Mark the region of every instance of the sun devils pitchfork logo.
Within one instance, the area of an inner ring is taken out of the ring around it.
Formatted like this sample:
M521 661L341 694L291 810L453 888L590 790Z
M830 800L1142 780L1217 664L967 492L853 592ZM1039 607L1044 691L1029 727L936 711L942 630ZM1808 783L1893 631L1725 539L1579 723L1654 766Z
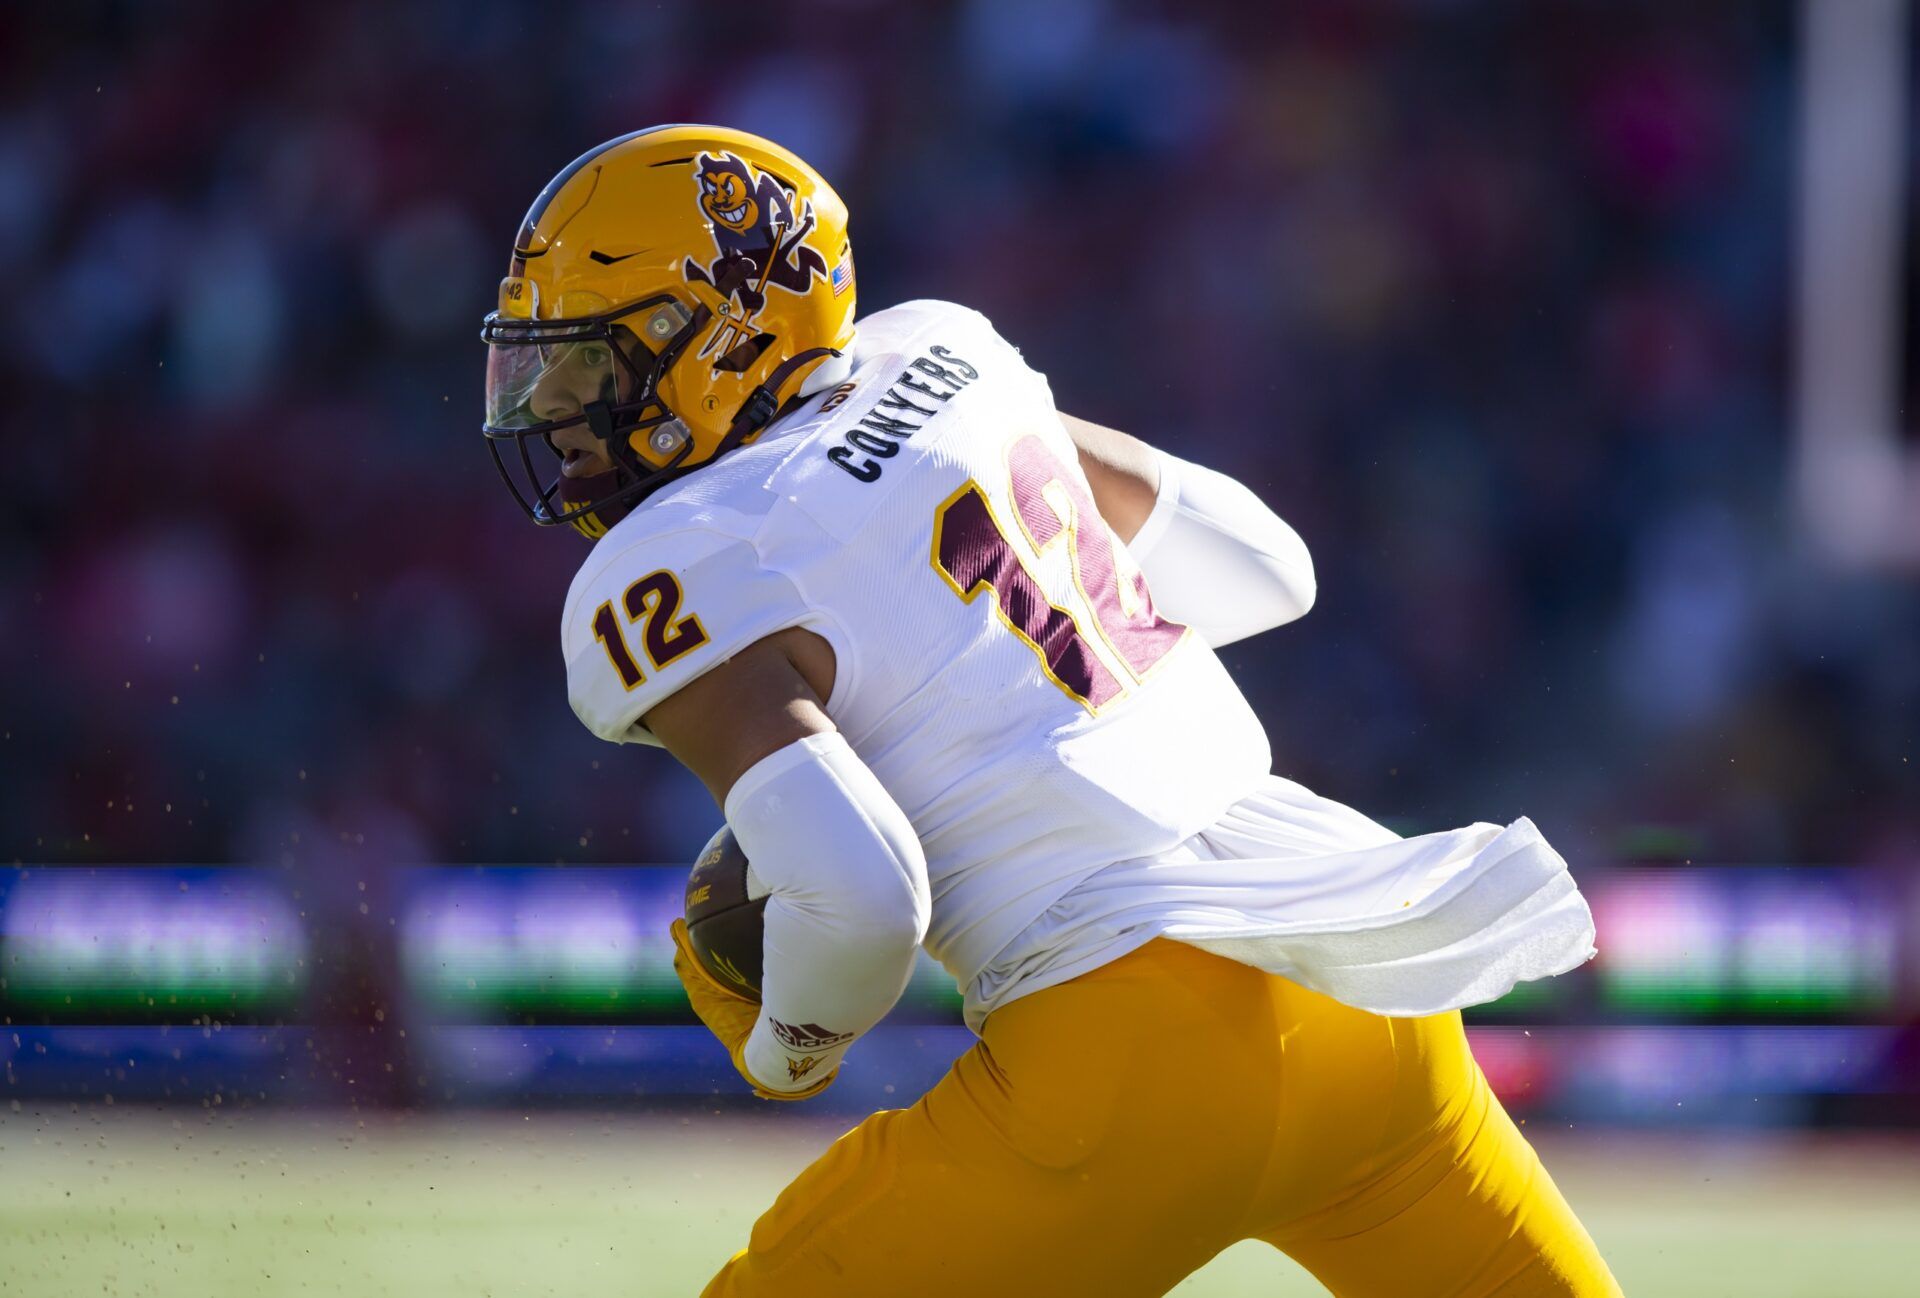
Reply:
M719 256L705 268L689 257L683 267L687 280L707 284L727 294L729 312L702 346L699 355L716 354L716 369L745 369L774 338L752 327L770 288L805 295L816 277L826 278L827 264L821 253L803 242L816 225L811 200L802 200L796 214L792 190L769 173L759 172L733 152L701 153L694 161L699 207L711 225Z

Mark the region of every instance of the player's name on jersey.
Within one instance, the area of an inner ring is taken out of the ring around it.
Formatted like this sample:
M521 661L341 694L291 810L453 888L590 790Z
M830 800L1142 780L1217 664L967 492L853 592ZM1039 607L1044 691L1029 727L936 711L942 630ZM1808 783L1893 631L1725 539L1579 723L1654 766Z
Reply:
M910 362L867 413L856 421L826 453L832 462L860 482L873 482L882 475L881 461L899 454L900 440L911 436L938 414L943 404L979 377L981 371L943 345L934 344ZM825 406L830 409L840 395L836 393Z

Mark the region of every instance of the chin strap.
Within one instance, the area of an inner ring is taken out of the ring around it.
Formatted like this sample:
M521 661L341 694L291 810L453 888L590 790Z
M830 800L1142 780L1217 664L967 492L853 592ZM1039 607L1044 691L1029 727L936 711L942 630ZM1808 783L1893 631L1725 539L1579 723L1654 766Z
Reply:
M740 408L718 450L716 456L753 440L779 413L782 405L779 394L800 367L825 358L838 357L842 354L835 348L818 347L800 352L784 361L773 370L765 381L751 392Z

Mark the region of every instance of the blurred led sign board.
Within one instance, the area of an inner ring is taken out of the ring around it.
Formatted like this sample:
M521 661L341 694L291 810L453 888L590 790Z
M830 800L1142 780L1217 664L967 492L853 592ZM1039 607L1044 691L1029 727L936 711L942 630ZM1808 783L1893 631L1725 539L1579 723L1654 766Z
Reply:
M0 1002L10 1015L87 1019L116 1018L273 1017L297 1005L307 981L307 936L293 901L274 881L259 873L241 869L42 867L16 871L8 881L0 914Z

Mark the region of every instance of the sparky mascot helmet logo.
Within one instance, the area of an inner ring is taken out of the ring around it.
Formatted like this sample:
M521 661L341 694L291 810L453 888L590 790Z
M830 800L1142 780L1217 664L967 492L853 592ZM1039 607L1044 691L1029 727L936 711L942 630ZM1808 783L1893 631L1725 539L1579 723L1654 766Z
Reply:
M702 183L700 203L702 209L710 219L737 233L747 233L757 221L760 207L741 171L711 170L703 157L699 178Z
M810 292L814 279L828 276L824 255L804 242L817 223L810 199L802 199L796 212L792 188L729 151L699 154L695 163L699 209L710 222L718 256L705 268L689 257L683 266L687 281L707 284L725 296L719 324L701 347L699 356L717 355L715 369L745 369L774 338L752 327L772 288L803 296Z

